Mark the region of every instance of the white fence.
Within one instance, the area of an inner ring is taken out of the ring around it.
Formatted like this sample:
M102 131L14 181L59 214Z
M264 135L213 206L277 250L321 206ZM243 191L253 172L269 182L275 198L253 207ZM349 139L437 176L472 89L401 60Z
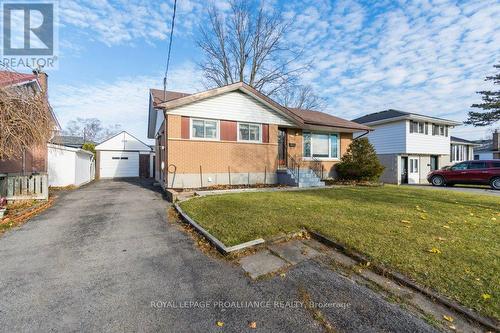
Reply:
M29 176L17 175L0 176L0 196L6 196L8 201L23 200L31 199L40 200L48 200L48 174L34 174Z

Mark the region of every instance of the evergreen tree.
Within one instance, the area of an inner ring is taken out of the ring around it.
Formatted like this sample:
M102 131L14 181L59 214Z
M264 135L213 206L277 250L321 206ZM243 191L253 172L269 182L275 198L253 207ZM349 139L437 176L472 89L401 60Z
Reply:
M471 107L483 109L484 111L475 112L473 111L469 112L469 118L463 123L467 124L471 124L475 126L487 126L493 124L499 120L500 120L500 90L496 91L480 91L477 93L483 95L482 97L483 103L477 104L473 104ZM494 82L494 84L500 84L500 72L495 75L486 77L485 82L490 80ZM493 66L497 69L500 69L500 64Z
M360 138L352 141L346 153L341 159L340 163L336 167L340 179L345 180L368 181L377 181L385 168L379 161L374 148L367 138Z

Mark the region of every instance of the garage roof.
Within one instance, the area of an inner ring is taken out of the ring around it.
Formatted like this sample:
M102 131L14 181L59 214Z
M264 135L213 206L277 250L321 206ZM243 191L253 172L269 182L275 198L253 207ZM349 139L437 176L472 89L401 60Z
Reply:
M138 139L132 135L125 131L123 131L105 140L95 147L95 149L100 151L104 150L119 151L132 151L151 152L152 150L150 146Z

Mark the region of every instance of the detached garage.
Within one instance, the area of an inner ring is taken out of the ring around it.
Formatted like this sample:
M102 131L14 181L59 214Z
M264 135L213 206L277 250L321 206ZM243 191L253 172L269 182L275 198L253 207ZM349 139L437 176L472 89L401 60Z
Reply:
M121 178L136 177L149 178L153 174L154 156L151 147L128 133L124 131L106 140L95 147L96 151L96 159L97 163L96 170L96 178Z
M94 153L78 148L69 147L56 144L48 144L48 166L49 186L62 187L71 185L80 186L86 184L94 179Z

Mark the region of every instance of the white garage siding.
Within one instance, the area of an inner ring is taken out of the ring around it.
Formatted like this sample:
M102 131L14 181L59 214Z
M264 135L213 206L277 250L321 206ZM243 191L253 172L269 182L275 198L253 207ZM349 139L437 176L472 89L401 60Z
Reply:
M57 145L49 144L48 147L48 164L49 186L54 186L59 187L71 185L79 186L89 182L94 179L94 164L93 153L79 149Z
M113 151L100 151L100 155L99 176L102 178L118 178L135 177L139 177L139 152Z

